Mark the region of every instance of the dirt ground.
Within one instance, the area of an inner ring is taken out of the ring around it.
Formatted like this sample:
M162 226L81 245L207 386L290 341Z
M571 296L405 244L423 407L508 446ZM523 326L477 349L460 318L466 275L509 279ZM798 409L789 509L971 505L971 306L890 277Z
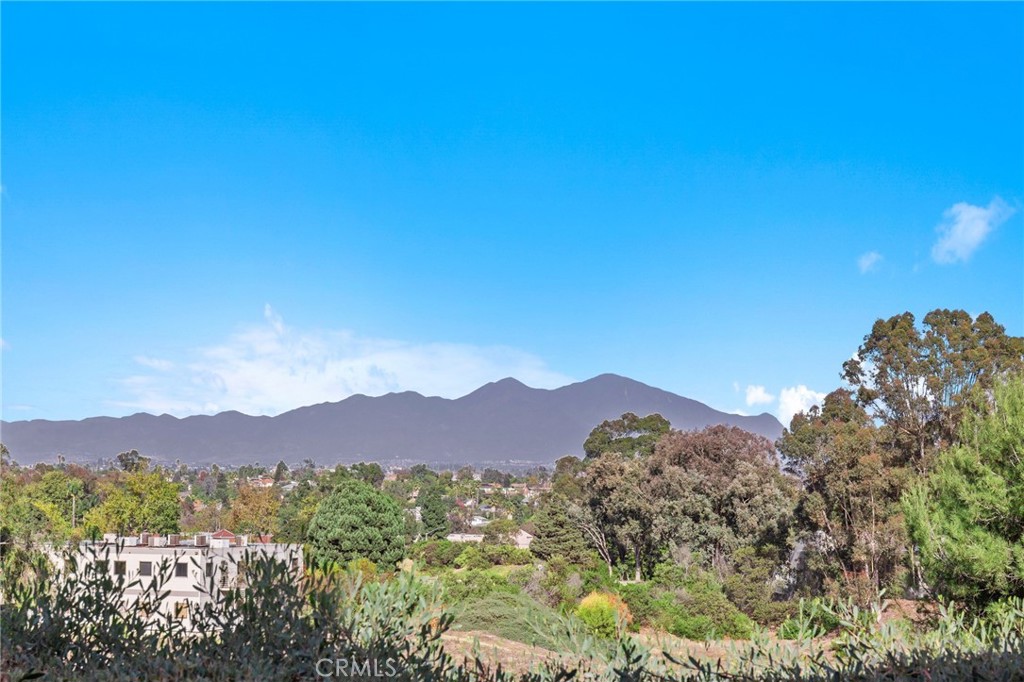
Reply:
M561 661L568 664L575 662L574 657L506 639L484 632L456 632L448 631L442 638L447 652L459 661L473 657L475 641L482 661L492 666L500 665L503 669L516 672L525 672L549 662ZM645 629L633 635L656 656L667 650L675 658L684 660L692 656L700 660L716 661L729 654L731 648L744 646L742 641L729 641L697 642L683 639L658 631ZM785 646L796 646L787 641Z
M485 663L511 671L524 672L548 662L561 661L572 664L573 657L552 651L502 638L486 632L460 631L449 631L443 635L446 651L460 661L466 657L472 657L474 650L474 641L478 642L480 657ZM730 652L744 647L744 641L721 640L706 642L699 642L683 639L661 631L645 628L633 635L656 656L666 651L674 658L684 660L690 657L713 662L727 656ZM936 605L912 600L894 599L887 600L881 616L881 623L903 618L918 623L934 616ZM799 645L792 641L778 640L773 637L771 641L785 648L795 648ZM827 649L831 636L816 641L817 645Z
M442 637L445 650L458 661L474 657L474 646L477 645L481 660L492 666L501 665L502 669L518 673L526 672L535 667L540 667L546 662L559 660L560 655L552 651L502 638L486 632L462 631L448 631Z

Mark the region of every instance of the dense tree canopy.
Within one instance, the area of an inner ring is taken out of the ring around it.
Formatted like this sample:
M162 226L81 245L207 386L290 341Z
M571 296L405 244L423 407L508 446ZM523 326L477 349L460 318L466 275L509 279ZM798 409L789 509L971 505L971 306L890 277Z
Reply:
M889 429L879 429L847 390L839 389L829 394L820 409L816 406L806 413L797 414L777 444L789 467L802 475L804 485L798 509L799 522L803 530L819 534L810 551L816 554L816 580L834 584L844 593L867 599L884 587L896 586L903 572L907 550L899 499L912 473L901 450L887 447Z
M772 548L778 555L785 549L796 500L796 483L781 473L773 444L763 437L735 427L714 426L695 432L672 431L659 441L654 455L647 463L648 490L667 502L653 525L657 536L659 523L672 526L665 533L701 556L710 565L723 570L733 550L746 544Z
M168 533L179 532L181 505L178 495L179 485L167 481L160 470L150 471L136 470L106 484L108 491L103 502L88 513L85 519L86 525L103 533L135 534L145 531L157 533Z
M659 414L652 414L642 418L632 413L626 413L617 419L604 421L592 430L584 444L584 452L587 459L596 458L607 453L615 453L625 456L647 456L653 453L655 444L662 435L669 432L671 424Z
M857 388L857 403L874 410L874 415L892 428L895 442L912 457L919 470L927 471L929 455L938 447L956 440L961 415L975 388L991 389L998 377L1021 370L1024 365L1024 338L1009 336L988 312L973 318L965 311L938 309L925 315L923 331L916 328L914 315L908 312L886 319L877 320L853 359L844 364L843 378Z
M238 495L231 505L231 509L228 519L228 525L235 533L273 534L277 532L278 514L281 504L279 494L275 488L258 488L246 485L239 489Z
M148 468L149 463L149 459L140 455L137 450L133 449L132 450L119 453L116 459L120 467L126 472L131 473Z

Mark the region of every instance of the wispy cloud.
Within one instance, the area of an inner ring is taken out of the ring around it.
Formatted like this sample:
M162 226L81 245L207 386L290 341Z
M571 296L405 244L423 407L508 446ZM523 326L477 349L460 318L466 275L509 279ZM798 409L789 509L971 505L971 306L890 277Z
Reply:
M807 411L814 405L820 405L825 397L825 393L815 391L802 384L797 386L784 388L780 391L777 415L782 424L788 428L793 416L799 412Z
M770 404L775 401L775 396L768 393L763 385L748 385L746 388L746 406L752 406L762 404Z
M378 395L394 391L414 390L429 395L457 398L488 382L512 375L531 386L551 388L571 383L573 379L549 369L540 358L520 350L501 346L478 346L454 343L414 343L396 340L366 338L346 330L307 330L291 328L268 304L264 311L265 323L245 328L216 346L200 349L182 362L172 363L139 355L135 361L154 372L134 375L120 381L127 398L114 403L119 406L180 415L235 410L251 414L275 414L304 405L340 400L356 393Z
M997 196L987 207L975 206L961 201L944 212L944 220L936 229L939 234L938 240L932 248L932 259L941 265L967 261L993 230L1008 219L1016 211Z
M164 372L169 371L175 367L173 363L167 360L149 357L140 355L133 358L136 363L142 366Z
M861 274L866 274L876 269L879 263L883 260L883 256L876 251L870 251L863 254L859 257L857 262L858 268Z

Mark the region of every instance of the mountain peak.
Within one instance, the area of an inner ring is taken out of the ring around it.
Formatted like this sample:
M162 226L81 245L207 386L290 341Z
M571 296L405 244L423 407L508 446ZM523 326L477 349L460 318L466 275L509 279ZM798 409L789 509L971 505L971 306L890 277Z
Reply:
M463 400L473 398L508 395L535 390L516 379L512 377L507 377L496 381L490 382L458 399Z

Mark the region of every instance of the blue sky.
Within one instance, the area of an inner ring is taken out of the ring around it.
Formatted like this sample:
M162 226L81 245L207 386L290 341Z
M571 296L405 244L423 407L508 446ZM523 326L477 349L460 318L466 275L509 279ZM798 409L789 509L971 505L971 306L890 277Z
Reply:
M230 409L270 414L351 394L409 390L454 397L507 374L546 388L612 371L733 411L787 415L840 384L839 370L877 317L944 307L991 312L1012 334L1024 334L1024 5L890 4L66 4L4 3L2 11L2 229L3 417L60 419L150 411L181 415Z

